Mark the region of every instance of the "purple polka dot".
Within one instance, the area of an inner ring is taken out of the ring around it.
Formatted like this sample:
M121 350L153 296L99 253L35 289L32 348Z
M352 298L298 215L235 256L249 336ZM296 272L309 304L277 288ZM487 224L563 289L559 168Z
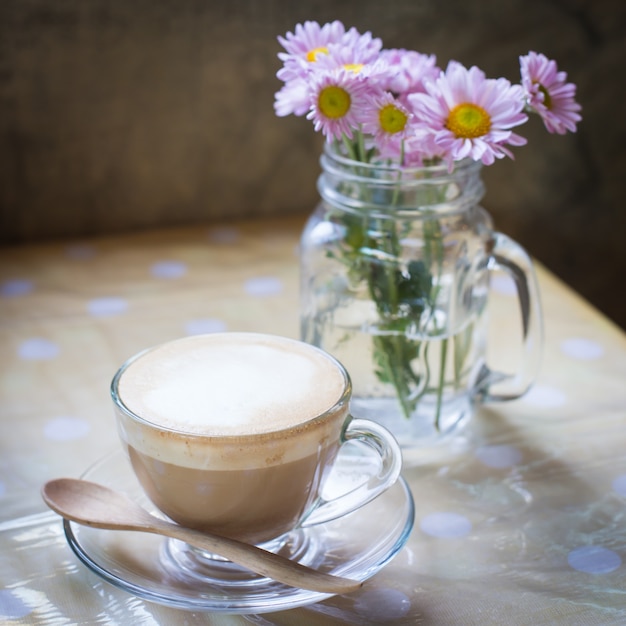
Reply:
M118 315L126 312L128 308L128 303L125 299L117 297L105 297L94 299L89 301L87 307L89 314L95 317L106 317Z
M0 287L0 296L8 298L18 297L26 295L32 292L34 288L32 281L21 279L14 279L4 282Z
M189 335L193 335L223 332L227 330L227 324L223 320L210 318L198 319L188 321L185 326L186 332Z
M593 574L605 574L616 570L620 567L622 562L621 558L616 552L600 546L585 546L572 550L568 555L568 564L574 569L583 572Z
M621 495L626 497L626 473L615 478L612 483L612 487L614 491Z
M476 456L481 462L490 467L497 468L505 468L514 466L519 464L522 459L522 454L520 450L512 446L506 445L490 445L481 447L476 450Z
M57 344L47 339L34 337L26 340L19 345L18 350L19 357L25 360L50 360L55 358L59 355L60 350Z
M157 278L168 279L179 279L187 273L187 266L185 263L177 261L161 261L152 265L151 270L152 275Z
M389 588L375 588L363 592L355 601L354 607L359 614L367 618L369 622L383 623L387 621L396 620L406 616L411 607L411 602L407 595L398 590Z
M83 438L90 432L90 424L83 419L71 417L58 417L48 421L44 427L44 435L48 440L57 441L70 441Z
M517 289L514 280L509 276L505 274L494 274L490 280L490 287L496 292L502 295L513 296L517 294Z
M15 592L7 589L0 589L0 617L11 619L20 619L31 613L31 610Z
M545 385L535 385L524 395L522 399L524 403L539 407L554 408L562 406L566 403L567 397L562 391L556 388Z
M283 284L278 278L272 277L259 277L246 281L244 288L249 295L260 297L280 294L283 290Z
M565 355L575 359L584 360L593 360L601 357L604 353L604 349L601 344L595 341L582 338L571 338L561 342L560 347L561 350Z
M429 515L423 518L420 523L420 527L422 531L431 536L441 538L460 538L470 533L472 526L470 520L464 516L459 514L447 512L437 512Z

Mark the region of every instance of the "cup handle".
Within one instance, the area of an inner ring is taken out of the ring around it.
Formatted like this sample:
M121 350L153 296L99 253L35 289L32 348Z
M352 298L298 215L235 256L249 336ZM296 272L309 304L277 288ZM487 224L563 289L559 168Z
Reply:
M345 429L342 438L342 444L337 457L347 453L345 444L356 441L365 445L375 452L378 457L378 461L376 469L370 473L368 477L356 487L333 498L327 500L320 497L300 524L301 528L327 522L347 514L370 502L394 484L399 477L402 465L402 456L400 448L392 434L384 427L370 420L353 418ZM357 467L352 473L366 473L363 464L363 458L360 454L355 461Z
M504 234L495 232L494 241L488 265L490 271L501 270L507 273L514 281L520 306L522 333L522 347L521 362L517 372L511 375L494 371L485 366L479 377L481 381L477 385L482 401L504 401L516 399L524 395L534 381L539 371L543 344L543 323L539 288L532 261L528 254L522 246ZM502 384L501 391L495 393L490 388L492 384Z

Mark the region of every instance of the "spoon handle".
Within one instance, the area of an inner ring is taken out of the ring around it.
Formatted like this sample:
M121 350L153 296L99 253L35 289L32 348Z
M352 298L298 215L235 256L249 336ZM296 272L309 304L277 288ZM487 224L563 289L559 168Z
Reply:
M186 528L155 518L153 532L184 541L193 546L218 555L263 576L294 587L325 593L341 594L355 591L362 586L361 582L346 578L324 573L253 545L248 544L224 537L215 537L204 532ZM143 529L150 532L148 527Z

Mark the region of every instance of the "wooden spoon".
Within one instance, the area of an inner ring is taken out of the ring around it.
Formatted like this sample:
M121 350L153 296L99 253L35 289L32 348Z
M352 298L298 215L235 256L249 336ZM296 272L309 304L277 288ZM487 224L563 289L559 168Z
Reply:
M259 574L290 586L324 593L343 594L357 590L362 586L361 582L320 572L278 555L249 544L183 527L160 519L151 514L124 495L99 484L77 479L62 478L50 481L43 486L42 493L43 499L50 508L65 518L88 527L116 530L141 531L171 537L218 555Z

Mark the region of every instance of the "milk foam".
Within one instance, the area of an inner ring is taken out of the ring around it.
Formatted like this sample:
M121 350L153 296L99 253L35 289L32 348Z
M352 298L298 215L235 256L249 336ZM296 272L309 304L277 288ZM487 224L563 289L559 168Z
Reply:
M167 343L148 351L130 364L120 378L118 390L123 403L134 413L149 421L175 430L208 435L237 435L269 432L296 426L330 409L340 399L345 387L344 375L330 358L315 348L286 338L248 333L222 333L190 337Z

